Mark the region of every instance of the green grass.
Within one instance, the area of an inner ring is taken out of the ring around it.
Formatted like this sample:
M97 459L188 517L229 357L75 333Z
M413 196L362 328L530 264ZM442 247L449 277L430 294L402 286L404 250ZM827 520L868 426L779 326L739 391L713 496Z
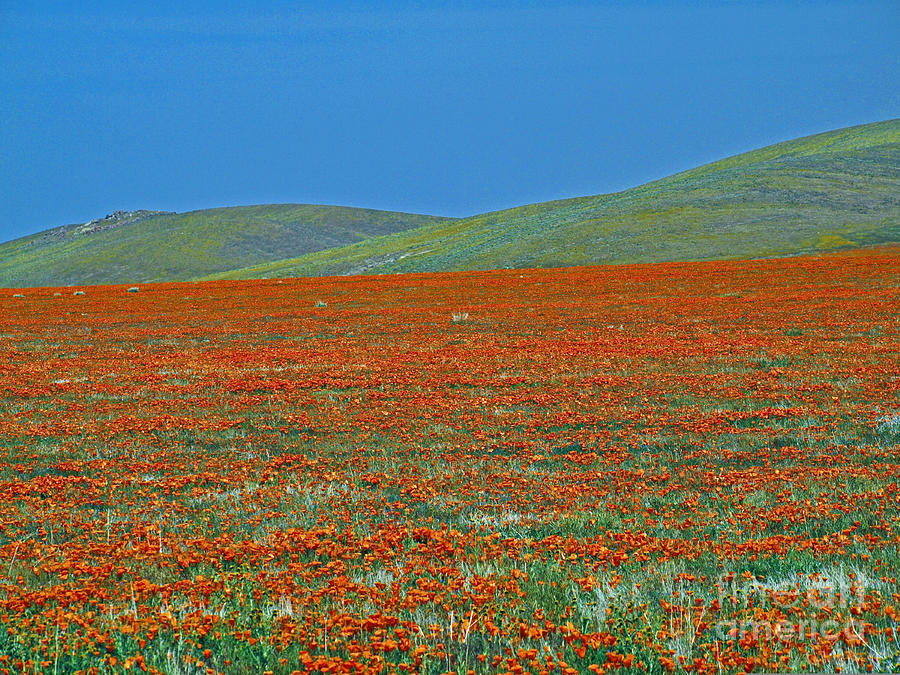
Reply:
M287 204L221 208L182 213L140 212L113 228L91 231L84 225L68 225L0 244L0 286L12 287L143 282L183 280L279 259L293 257L326 248L344 245L374 236L384 235L439 220L431 216L332 206Z
M219 274L220 278L277 277L535 267L765 257L813 253L900 240L900 119L848 128L781 143L709 164L619 193L548 202L434 224L341 247Z
M305 205L275 205L213 209L182 214L148 214L104 232L83 233L80 225L57 228L0 245L0 286L13 287L227 278L255 278L516 268L785 256L900 241L900 120L892 120L813 135L748 152L618 193L547 202L458 219L338 207Z

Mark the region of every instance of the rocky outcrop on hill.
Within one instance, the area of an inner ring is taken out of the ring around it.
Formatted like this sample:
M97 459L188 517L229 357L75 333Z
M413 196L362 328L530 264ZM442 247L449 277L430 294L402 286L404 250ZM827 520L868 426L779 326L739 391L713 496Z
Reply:
M171 212L152 210L139 210L133 211L117 210L101 218L92 220L81 225L71 226L79 234L87 234L110 229L126 224L136 222L157 215L164 215Z

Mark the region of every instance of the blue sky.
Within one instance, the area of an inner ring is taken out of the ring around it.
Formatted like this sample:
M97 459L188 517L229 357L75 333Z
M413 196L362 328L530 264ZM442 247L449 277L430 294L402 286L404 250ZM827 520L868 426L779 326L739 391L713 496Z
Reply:
M545 200L619 190L728 155L797 136L900 115L900 2L863 2L371 3L64 3L0 0L0 240L57 225L88 220L118 209L152 208L181 211L225 205L284 202L340 204L449 215L464 215Z

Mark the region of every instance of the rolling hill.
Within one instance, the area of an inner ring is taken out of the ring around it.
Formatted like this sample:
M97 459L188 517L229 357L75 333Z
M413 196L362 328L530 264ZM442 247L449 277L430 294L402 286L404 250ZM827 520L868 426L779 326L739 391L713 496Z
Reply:
M155 211L117 212L89 223L63 226L0 244L0 286L13 287L190 280L201 276L279 259L295 257L325 248L345 245L370 237L393 233L442 219L430 216L334 206L288 204L219 208L178 214Z
M718 161L622 192L536 204L426 226L333 249L220 274L217 278L235 278L441 271L511 267L516 268L782 256L900 241L900 119L828 132L781 143Z
M26 286L226 278L245 278L467 270L512 267L538 267L782 256L900 241L900 120L891 120L807 136L732 157L617 193L542 203L457 219L328 206L288 205L223 208L179 214L144 211L120 214L86 224L57 228L0 245L0 286Z

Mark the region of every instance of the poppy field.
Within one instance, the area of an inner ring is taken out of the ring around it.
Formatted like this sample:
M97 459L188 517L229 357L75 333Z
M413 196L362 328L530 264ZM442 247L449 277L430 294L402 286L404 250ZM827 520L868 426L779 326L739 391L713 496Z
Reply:
M203 673L601 673L886 672L900 669L900 400L900 248L882 247L819 256L768 260L279 280L0 290L0 673L126 672Z

